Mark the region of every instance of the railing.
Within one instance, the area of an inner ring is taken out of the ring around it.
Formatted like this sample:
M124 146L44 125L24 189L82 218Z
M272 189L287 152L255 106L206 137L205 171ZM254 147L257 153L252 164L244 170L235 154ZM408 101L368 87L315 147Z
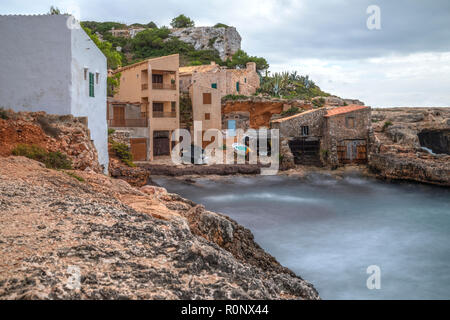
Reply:
M148 122L146 118L140 118L138 119L112 119L108 120L108 126L111 127L146 127L148 126Z
M147 90L148 88L148 84L142 84L141 86L142 90Z
M165 112L153 111L153 118L176 118L176 112Z
M176 84L174 83L169 84L159 83L152 83L152 88L155 89L165 89L176 90Z

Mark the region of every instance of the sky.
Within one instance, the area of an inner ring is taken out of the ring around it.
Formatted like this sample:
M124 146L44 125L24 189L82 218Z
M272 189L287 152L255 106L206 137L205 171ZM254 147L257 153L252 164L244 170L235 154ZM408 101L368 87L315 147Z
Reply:
M88 0L70 1L23 0L9 1L0 3L0 14L39 14L48 12L51 5L57 6L61 11L73 13L82 20L115 21L129 24L155 22L158 26L169 25L172 18L180 14L185 14L195 21L196 26L210 26L219 22L236 27L242 38L241 48L252 55L265 57L268 61L271 72L294 71L304 75L308 74L323 90L341 97L359 99L373 107L390 107L399 106L422 107L450 106L450 0L226 0L131 0ZM375 5L379 16L373 9Z

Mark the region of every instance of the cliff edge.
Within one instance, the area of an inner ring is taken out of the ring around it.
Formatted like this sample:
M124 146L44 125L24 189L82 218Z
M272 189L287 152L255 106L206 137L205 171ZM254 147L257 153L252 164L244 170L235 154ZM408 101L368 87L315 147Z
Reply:
M279 264L274 258L263 251L254 241L251 232L227 217L207 211L203 207L157 187L145 186L140 189L133 188L125 181L112 179L91 170L79 171L58 171L45 168L41 163L22 157L0 158L0 248L2 258L0 262L0 299L319 299L318 293L310 284Z

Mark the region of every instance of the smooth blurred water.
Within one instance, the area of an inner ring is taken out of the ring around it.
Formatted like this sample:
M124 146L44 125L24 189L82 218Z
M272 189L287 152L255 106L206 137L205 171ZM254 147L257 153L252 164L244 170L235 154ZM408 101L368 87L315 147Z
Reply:
M340 180L326 175L312 175L302 179L277 176L228 177L218 181L211 181L205 178L199 179L193 184L174 179L160 178L155 181L173 192L205 205L209 210L226 214L251 230L257 242L280 262L315 285L323 299L450 299L450 190L442 188L410 183L388 183L350 175ZM366 270L369 265L378 265L381 269L381 290L368 290L366 284L368 276Z

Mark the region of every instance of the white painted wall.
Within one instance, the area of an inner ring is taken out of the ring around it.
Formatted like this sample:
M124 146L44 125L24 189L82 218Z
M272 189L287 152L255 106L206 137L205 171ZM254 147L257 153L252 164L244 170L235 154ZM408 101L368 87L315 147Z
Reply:
M94 144L97 149L100 164L104 166L106 174L108 167L107 128L106 115L106 99L107 73L106 58L82 29L69 29L67 23L68 15L42 15L40 16L0 16L0 86L0 107L17 111L44 111L51 114L82 116L88 117L88 125ZM95 84L95 98L89 97L89 77L84 79L84 67L88 67L88 72L99 73L99 82Z
M46 111L47 113L64 115L71 112L69 88L71 79L70 68L70 46L71 38L69 29L65 27L67 16L0 16L0 106L17 111Z
M107 171L109 159L108 153L107 116L106 110L107 106L107 65L106 58L103 54L81 27L80 29L73 29L71 35L71 100L71 113L75 116L87 116L91 137L97 150L100 163ZM89 73L94 73L94 97L89 97ZM87 68L86 80L84 76L84 68ZM97 84L97 72L99 76Z

